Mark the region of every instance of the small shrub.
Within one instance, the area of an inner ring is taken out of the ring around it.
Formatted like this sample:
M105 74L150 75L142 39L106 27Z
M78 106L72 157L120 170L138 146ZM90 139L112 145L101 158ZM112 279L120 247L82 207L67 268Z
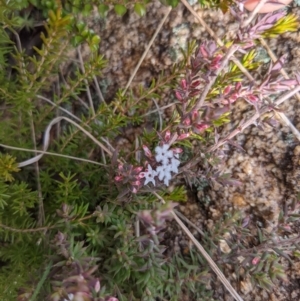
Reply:
M226 143L236 144L231 139L257 119L261 125L268 121L259 117L268 111L277 111L276 104L270 101L271 96L290 90L291 85L299 88L299 75L288 81L279 75L286 58L279 58L261 78L259 84L246 80L232 57L234 53L241 59L242 67L254 73L260 65L254 61L256 44L261 36L272 36L282 33L284 29L296 30L296 18L279 13L259 17L247 27L241 26L234 41L227 41L223 47L210 40L199 45L191 42L182 62L175 64L170 75L162 75L147 89L142 88L136 93L120 89L113 101L106 103L100 97L96 106L89 92L84 103L81 98L104 67L107 61L97 52L100 39L84 22L76 22L78 11L87 16L95 4L104 17L108 11L108 6L113 4L116 14L123 15L130 3L98 2L86 4L74 0L65 2L55 1L9 1L0 6L0 95L2 110L0 124L0 226L1 248L0 292L2 300L106 300L179 300L184 294L202 300L212 300L214 294L204 283L213 276L203 256L191 249L188 257L177 254L170 258L163 243L165 222L173 214L174 202L186 200L186 183L192 187L202 187L217 182L223 185L240 185L238 181L220 172L223 155L220 146ZM249 274L254 284L268 290L276 279L286 279L283 268L278 262L280 257L291 258L281 247L277 247L258 229L252 244L244 244L244 238L253 236L239 220L230 216L203 238L205 246L218 264L229 263L244 271L242 277ZM148 99L160 104L163 91L177 108L169 121L152 122L153 131L143 131L132 148L112 145L125 127L143 128L148 118ZM19 31L33 26L25 11L33 8L42 14L45 26L41 33L41 45L30 54L23 50ZM256 112L252 119L241 123L231 135L220 139L219 128L229 121L232 108L238 99L246 101ZM61 65L69 63L68 49L82 44L90 46L90 56L86 61L73 65L71 74L61 83L58 92L50 89L57 79ZM232 253L220 256L218 246L226 232L231 237L225 241ZM140 16L145 14L147 2L134 2L134 9ZM85 103L77 116L71 112L70 107ZM204 5L220 6L220 2L199 1ZM238 11L234 15L243 22L245 15ZM245 260L237 264L237 255L243 255ZM296 246L293 250L295 257L298 251ZM168 2L175 7L177 2ZM289 243L299 242L297 238ZM167 200L164 204L157 200Z

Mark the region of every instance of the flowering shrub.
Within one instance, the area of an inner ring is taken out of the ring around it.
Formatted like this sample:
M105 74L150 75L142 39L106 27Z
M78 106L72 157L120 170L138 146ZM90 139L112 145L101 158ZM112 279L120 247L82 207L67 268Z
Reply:
M284 14L278 13L274 15L267 15L257 20L255 24L240 31L235 45L228 47L218 47L214 41L205 42L199 46L191 57L184 78L179 80L178 87L174 89L174 94L180 105L176 106L178 121L176 125L172 125L172 135L170 130L166 130L165 134L159 134L160 140L158 146L154 147L154 156L148 146L143 145L146 160L143 167L138 167L119 165L118 174L114 179L118 183L129 184L128 192L137 193L140 188L150 183L156 186L162 184L169 186L171 180L179 173L180 159L179 155L183 152L182 148L171 146L183 140L205 139L205 132L216 132L219 125L229 121L228 117L233 104L238 100L244 100L256 109L257 113L261 116L261 110L267 107L269 111L276 109L271 100L274 93L289 91L290 87L299 85L299 76L292 79L285 79L280 72L287 56L282 57L275 63L270 65L269 69L259 83L254 83L253 77L251 82L243 82L237 78L235 84L227 80L236 74L235 66L229 64L234 53L238 52L245 53L245 49L249 50L255 44L253 39L261 37L264 32L272 27ZM247 52L243 60L247 59ZM246 63L252 64L252 60Z
M1 241L0 300L34 301L39 300L60 301L181 300L185 298L200 300L213 300L213 291L205 285L212 276L210 266L236 299L241 300L213 264L205 262L211 257L192 248L181 254L167 245L164 235L166 220L173 218L188 233L175 212L175 203L186 199L186 186L199 188L217 182L223 185L238 185L242 184L222 172L224 153L221 146L227 143L239 147L232 139L251 124L260 125L272 121L262 117L265 112L278 111L277 105L300 90L300 76L286 80L279 74L286 57L281 58L262 75L257 72L259 65L255 60L255 47L261 37L277 35L287 30L297 30L296 18L279 13L260 16L247 24L248 16L244 11L236 8L229 9L241 24L233 41L209 41L189 44L183 60L174 66L170 75L161 75L149 88L136 91L120 90L112 101L105 101L100 88L99 79L106 62L98 52L99 37L82 22L77 22L81 11L85 16L93 9L92 5L78 1L43 1L39 4L25 1L7 1L0 6L0 65L0 97L2 118L0 122L0 237ZM218 264L231 265L248 273L260 287L270 289L272 280L284 279L284 271L276 262L280 256L290 258L275 246L271 237L264 237L261 232L254 236L247 228L250 223L231 216L201 234L207 250ZM30 23L26 16L33 8L48 17L42 20L46 25L33 57L27 53L20 36L23 28L30 29ZM219 127L230 121L230 114L236 101L246 101L254 110L251 119L241 122L232 132L223 137ZM146 121L149 111L149 101L154 99L159 108L163 100L162 94L175 108L172 116L159 124L151 118ZM61 67L70 62L67 53L71 45L85 44L91 52L85 62L78 47L78 60L72 60L70 76L58 73ZM122 149L117 143L125 128L146 130L137 135L134 146ZM225 12L234 1L201 1L200 3L220 6ZM279 225L287 236L292 231L288 221L298 212L293 212ZM127 3L113 4L116 14L125 15ZM298 253L299 237L288 240L295 257ZM94 1L102 16L107 13L107 3ZM134 10L142 16L145 12L143 4L134 2ZM262 254L269 244L278 251L271 256ZM228 248L222 255L217 247L221 241ZM244 256L243 266L237 261L238 255ZM233 235L225 241L224 230ZM278 241L283 250L286 245L284 241ZM146 122L151 123L151 130L146 129ZM59 78L59 83L52 84L54 78ZM167 2L175 7L178 1ZM255 74L259 80L255 81L251 74ZM188 237L197 245L193 236ZM254 246L245 242L254 241ZM279 92L279 99L273 101Z

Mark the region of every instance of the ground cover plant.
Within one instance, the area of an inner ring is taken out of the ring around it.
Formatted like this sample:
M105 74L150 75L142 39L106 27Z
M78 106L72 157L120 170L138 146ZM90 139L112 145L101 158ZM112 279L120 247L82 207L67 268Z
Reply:
M255 48L261 39L297 29L298 24L295 16L280 12L250 16L236 6L231 6L231 13L241 23L233 41L212 40L201 42L190 42L183 54L183 60L174 65L170 75L162 75L151 83L151 87L134 90L121 87L114 99L104 100L98 83L101 73L107 62L98 50L101 39L80 17L89 14L95 5L104 18L110 6L121 16L130 8L143 16L147 3L119 3L93 2L86 4L76 0L64 2L56 1L1 1L0 10L0 103L1 107L0 130L0 294L1 300L85 300L181 300L183 295L202 300L213 300L213 292L206 284L216 274L236 300L243 300L216 266L232 265L240 279L250 277L253 285L269 290L281 279L286 280L285 270L279 261L283 258L291 262L299 256L299 236L290 226L297 221L299 210L297 202L284 211L277 230L280 240L274 243L272 237L258 228L254 233L248 229L248 222L233 211L214 228L201 233L203 247L198 243L175 213L176 203L186 200L186 190L216 183L223 185L243 185L229 175L220 173L224 153L221 145L228 144L238 147L233 138L250 125L263 126L274 123L272 112L278 111L278 105L300 90L300 74L295 74L288 80L280 74L286 57L279 58L261 73L260 64L255 61ZM169 257L164 241L164 230L167 219L175 219L197 247L184 256L176 253ZM232 108L238 100L247 102L253 109L253 116L224 137L220 135L222 125L230 121ZM139 134L131 146L117 143L127 127L136 129ZM167 120L162 120L158 108L162 107L167 96L167 105L175 105L174 114ZM82 45L88 45L90 52L88 60L82 61L80 50ZM69 53L76 46L79 59L70 61ZM25 42L28 35L38 40L33 48ZM68 75L62 74L61 67L69 64L71 71ZM199 1L204 5L220 6L221 2ZM220 7L226 12L233 3L228 1ZM220 253L220 242L231 251ZM166 3L175 7L177 2ZM151 123L151 130L144 126ZM155 108L149 106L154 100Z

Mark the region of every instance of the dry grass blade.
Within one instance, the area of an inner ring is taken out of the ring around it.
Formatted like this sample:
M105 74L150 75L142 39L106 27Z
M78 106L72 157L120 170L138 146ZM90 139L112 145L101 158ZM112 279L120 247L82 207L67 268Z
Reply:
M88 82L85 78L84 83L85 81L87 96L89 101L89 105L92 112L92 115L95 116L95 110L91 94ZM85 74L85 69L83 59L81 53L80 45L77 49L77 51L80 63L80 67L83 74Z
M101 166L105 166L104 164L94 161L87 159L77 157L73 156L65 155L57 153L50 152L37 150L30 149L18 147L11 146L3 144L0 144L0 148L1 147L8 149L26 152L36 153L39 154L55 156L64 158L71 159L76 161L80 161L89 163ZM18 164L20 164L24 163L22 162ZM17 166L20 167L19 165Z
M154 41L161 29L164 23L168 17L172 9L171 7L168 7L167 11L164 17L161 21L152 37L147 46L144 52L136 66L124 90L123 95L124 95L131 84L132 81L141 65L151 47Z
M86 130L78 124L72 120L66 117L61 116L54 119L50 122L45 131L44 138L43 151L45 151L48 149L50 141L50 131L52 127L54 125L62 120L64 120L72 124L82 131L84 133L102 149L111 157L112 157L112 152L105 146ZM42 158L43 154L43 153L40 154L28 160L19 163L19 167L23 167L34 163L38 161Z
M226 278L225 276L212 259L202 246L196 239L186 226L183 223L179 218L174 211L175 210L171 210L172 214L175 220L181 228L188 236L209 264L212 270L215 272L219 279L227 289L232 296L238 301L243 301L243 300ZM164 204L165 204L165 200L155 192L151 192Z
M252 21L261 8L266 4L268 0L259 0L257 4L253 11L250 14L249 18L245 20L243 24L242 23L242 27L245 27L249 25Z
M179 225L182 229L188 236L207 261L214 272L215 272L219 279L227 289L232 296L238 301L244 301L232 286L225 276L218 267L209 255L202 246L196 239L193 235L178 217L174 211L172 211L172 214L174 218Z
M69 111L58 105L49 99L41 95L37 95L38 98L47 102L60 110L65 113L79 122L81 122L81 119L77 117L77 116L73 114Z

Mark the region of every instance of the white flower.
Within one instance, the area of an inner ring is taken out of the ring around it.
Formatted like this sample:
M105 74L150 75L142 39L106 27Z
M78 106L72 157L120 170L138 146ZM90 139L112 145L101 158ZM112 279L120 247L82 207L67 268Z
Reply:
M157 171L152 169L152 168L149 163L148 165L148 169L147 172L143 172L139 174L143 177L145 177L145 180L144 185L146 185L150 182L152 182L155 187L155 181L154 177L157 175Z
M69 301L70 299L70 301L74 299L74 294L70 293L69 295L68 293L68 300L64 298L64 301Z
M156 169L159 180L161 181L163 180L166 175L167 177L169 173L170 174L169 166L163 165L162 166L158 166L157 169Z
M157 146L155 149L156 154L155 158L157 162L161 162L164 165L168 165L169 163L169 159L173 158L174 156L174 154L172 150L169 150L169 147L171 147L167 144L162 145L164 146Z
M177 174L178 172L178 168L180 164L180 161L174 158L172 158L171 161L170 167L170 171L171 171ZM175 155L174 157L178 157L178 154L177 156Z
M169 181L170 181L172 177L170 172L166 174L165 175L164 180L164 184L167 186L169 186Z
M172 177L170 167L172 166L168 165L157 166L157 171L158 177L160 181L164 180L164 184L167 186L169 186L169 181L170 181Z

